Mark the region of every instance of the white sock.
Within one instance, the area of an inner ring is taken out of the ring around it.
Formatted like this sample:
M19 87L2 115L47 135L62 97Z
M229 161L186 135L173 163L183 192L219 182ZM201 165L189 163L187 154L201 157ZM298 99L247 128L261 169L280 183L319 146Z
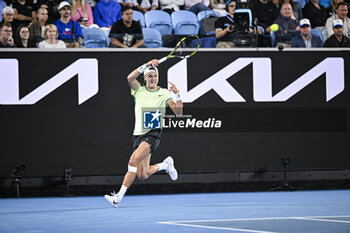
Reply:
M158 165L159 166L158 171L165 170L167 169L168 165L167 163L163 162L156 165Z
M122 199L125 194L127 190L127 187L123 185L122 185L118 193L116 194Z

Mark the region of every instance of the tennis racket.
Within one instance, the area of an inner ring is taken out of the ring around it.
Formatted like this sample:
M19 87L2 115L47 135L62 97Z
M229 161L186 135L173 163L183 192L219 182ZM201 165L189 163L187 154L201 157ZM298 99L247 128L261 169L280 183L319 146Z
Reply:
M159 60L159 64L162 63L167 60L173 58L177 58L182 59L190 57L194 55L198 50L200 46L200 41L198 36L194 35L190 35L183 37L177 44L172 52L168 55L160 59ZM197 46L193 52L186 50L182 49L185 48L187 44L189 44L192 40L196 40L197 44Z

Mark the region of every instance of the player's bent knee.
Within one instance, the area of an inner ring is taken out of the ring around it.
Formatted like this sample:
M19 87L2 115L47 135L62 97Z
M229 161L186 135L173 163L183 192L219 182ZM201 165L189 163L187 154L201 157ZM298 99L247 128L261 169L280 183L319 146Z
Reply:
M143 181L149 178L150 177L146 174L141 174L137 176L139 177L138 178Z
M137 173L137 167L129 165L128 166L128 172L135 173Z

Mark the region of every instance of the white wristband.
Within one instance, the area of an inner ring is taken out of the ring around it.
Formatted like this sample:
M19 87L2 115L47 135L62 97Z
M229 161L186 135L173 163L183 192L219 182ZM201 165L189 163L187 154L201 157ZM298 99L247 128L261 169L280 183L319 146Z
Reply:
M175 100L177 101L181 101L182 99L181 98L181 94L179 93L178 92L175 96Z
M145 64L141 66L137 69L139 73L143 73L147 68L147 66Z

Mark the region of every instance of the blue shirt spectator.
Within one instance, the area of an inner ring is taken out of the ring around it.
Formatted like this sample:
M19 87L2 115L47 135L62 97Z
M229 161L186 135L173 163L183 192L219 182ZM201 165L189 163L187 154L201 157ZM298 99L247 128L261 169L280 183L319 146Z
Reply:
M311 34L311 25L309 20L307 19L302 19L299 24L300 28L300 32L301 33L296 36L292 37L291 42L291 47L294 48L308 48L323 47L323 43L320 37L315 34Z
M70 4L68 2L64 1L59 4L59 5L58 9L61 16L61 18L57 20L54 24L57 28L58 34L59 34L58 38L59 40L63 40L65 43L67 48L76 48L80 47L83 42L83 36L81 28L79 23L71 20L69 19L71 12Z
M93 13L94 19L95 24L96 24L100 27L110 27L117 21L121 19L122 19L121 14L121 7L119 3L113 0L100 0L96 5Z
M53 24L57 27L59 36L58 36L57 40L58 39L65 41L73 38L74 36L74 41L78 41L78 38L81 37L83 38L83 36L81 28L79 23L75 21L70 20L67 24L62 22L60 19ZM74 22L74 34L73 36L72 27L72 22Z
M3 7L4 9L7 5L5 1L1 0L0 1L0 15L1 13L0 18L0 23L3 19L2 14Z

